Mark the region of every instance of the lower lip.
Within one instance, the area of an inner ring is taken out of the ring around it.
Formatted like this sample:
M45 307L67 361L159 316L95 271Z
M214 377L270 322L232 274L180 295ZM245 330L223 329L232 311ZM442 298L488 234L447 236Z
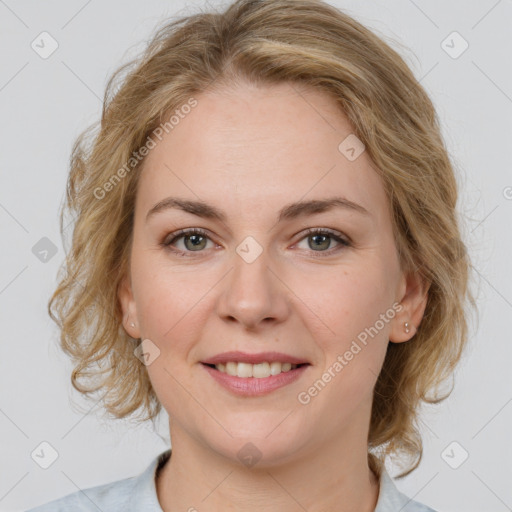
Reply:
M221 385L235 394L243 396L261 396L283 387L297 380L302 375L309 365L303 365L287 372L282 372L278 375L262 378L243 378L229 375L209 366L201 363L204 369Z

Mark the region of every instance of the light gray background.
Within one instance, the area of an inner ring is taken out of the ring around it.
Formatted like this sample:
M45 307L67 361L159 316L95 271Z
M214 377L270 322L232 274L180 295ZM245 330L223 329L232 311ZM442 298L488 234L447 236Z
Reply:
M167 446L167 416L161 417L159 436L149 426L136 429L123 421L103 423L96 414L99 407L82 399L70 386L71 365L57 347L57 329L46 314L46 303L56 283L56 271L64 256L58 225L58 209L64 194L70 148L77 134L100 116L104 87L111 72L142 49L157 24L169 16L194 12L203 2L148 0L143 2L63 0L48 2L0 0L0 102L2 117L0 163L1 174L0 217L2 239L0 289L0 307L3 348L0 377L0 510L21 510L78 490L138 474ZM410 49L399 49L433 99L443 124L443 133L457 169L462 190L460 211L469 218L465 235L476 269L480 321L471 329L471 345L456 375L456 387L451 397L440 405L425 410L422 426L426 453L420 467L409 477L396 482L400 490L440 511L469 512L512 510L512 451L510 441L512 410L510 319L512 312L512 292L510 267L512 202L511 143L512 86L511 53L512 4L511 0L462 1L418 0L368 1L330 0L364 24ZM31 452L45 440L60 454L54 464L44 471L31 459ZM60 46L48 59L42 59L31 47L31 43L42 31L48 31ZM455 30L469 43L469 48L457 58L450 57L440 45ZM58 253L43 264L31 250L42 237L47 237L58 247ZM470 457L457 469L452 469L440 455L453 440L460 444L448 454L456 461L466 449ZM71 408L72 401L82 406L82 412Z

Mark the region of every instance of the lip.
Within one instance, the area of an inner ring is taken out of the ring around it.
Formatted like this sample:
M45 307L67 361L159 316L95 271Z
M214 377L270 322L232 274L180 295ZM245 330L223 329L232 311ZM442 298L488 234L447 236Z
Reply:
M305 364L287 372L283 372L277 375L263 378L256 378L252 377L244 378L229 375L209 366L205 363L200 364L209 374L214 379L222 386L238 396L259 396L264 395L290 384L300 378L303 373L311 365ZM292 363L296 365L301 363Z
M231 362L240 362L254 364L266 362L276 362L296 364L309 364L309 361L286 354L277 352L264 352L253 354L246 353L238 351L231 351L222 353L202 361L201 362L205 364L215 364Z

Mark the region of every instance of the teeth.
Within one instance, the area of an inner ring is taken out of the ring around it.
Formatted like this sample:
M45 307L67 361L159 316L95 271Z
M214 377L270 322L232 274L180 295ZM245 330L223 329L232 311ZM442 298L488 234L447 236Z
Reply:
M216 369L231 376L236 376L244 378L252 377L257 378L264 378L276 375L282 372L287 372L293 369L297 368L297 364L274 362L264 362L256 364L252 364L240 362L227 362L226 364L220 363L215 365Z
M280 373L281 373L282 367L282 363L278 362L274 362L270 363L270 374L272 375L276 375Z
M246 378L247 377L252 377L253 375L253 365L246 363L238 363L237 368L237 376Z
M256 378L263 378L271 376L270 365L267 361L262 363L252 365L252 376Z

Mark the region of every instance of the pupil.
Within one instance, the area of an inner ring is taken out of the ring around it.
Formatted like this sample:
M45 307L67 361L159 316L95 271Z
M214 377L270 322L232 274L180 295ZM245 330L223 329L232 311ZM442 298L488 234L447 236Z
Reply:
M312 238L315 239L319 239L317 238L323 239L318 244L315 240L314 244L316 247L320 247L323 242L325 242L325 240L329 238L327 235L313 235ZM329 244L330 243L327 243L327 247Z
M190 235L186 238L188 238L188 240L192 242L192 246L197 248L198 247L199 247L204 237L201 235Z

